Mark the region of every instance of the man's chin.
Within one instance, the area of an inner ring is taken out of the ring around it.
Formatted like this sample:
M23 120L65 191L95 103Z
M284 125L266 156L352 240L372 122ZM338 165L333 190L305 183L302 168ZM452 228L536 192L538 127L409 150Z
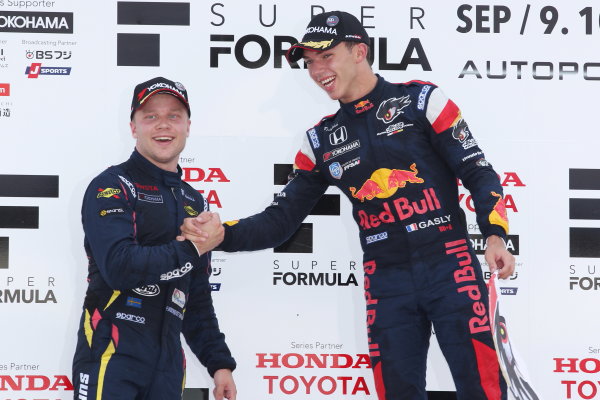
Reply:
M331 99L336 101L340 99L339 93L338 95L335 91L330 92L326 91L327 94L330 98Z

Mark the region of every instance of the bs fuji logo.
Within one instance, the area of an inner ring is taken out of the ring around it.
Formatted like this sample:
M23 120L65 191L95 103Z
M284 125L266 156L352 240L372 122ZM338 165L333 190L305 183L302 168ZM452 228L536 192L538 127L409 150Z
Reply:
M328 16L326 23L329 27L333 27L337 25L339 21L339 17L335 16L330 16L329 18Z

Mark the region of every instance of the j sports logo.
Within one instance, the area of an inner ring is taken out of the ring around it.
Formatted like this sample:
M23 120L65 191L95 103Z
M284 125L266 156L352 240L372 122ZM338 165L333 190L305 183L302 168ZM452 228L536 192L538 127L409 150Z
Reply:
M73 34L73 13L47 12L42 12L0 11L0 32L40 33L69 34Z
M8 83L0 83L0 96L10 96L10 84Z
M70 75L71 67L42 67L42 63L33 63L27 67L25 72L28 78L38 78L39 75Z

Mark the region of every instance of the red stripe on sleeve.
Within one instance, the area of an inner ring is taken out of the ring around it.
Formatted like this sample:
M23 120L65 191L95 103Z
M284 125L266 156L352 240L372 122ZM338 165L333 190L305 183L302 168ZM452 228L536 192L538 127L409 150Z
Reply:
M460 110L456 104L452 100L448 100L442 111L435 121L432 125L434 131L438 134L444 131L453 126L453 125L457 120L460 115Z
M295 158L295 167L299 169L310 171L314 169L315 165L310 158L300 151L299 150Z

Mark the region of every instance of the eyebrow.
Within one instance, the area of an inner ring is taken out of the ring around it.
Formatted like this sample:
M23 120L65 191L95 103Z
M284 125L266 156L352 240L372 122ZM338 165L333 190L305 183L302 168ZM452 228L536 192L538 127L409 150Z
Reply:
M156 108L152 109L154 108L148 107L149 108L144 107L139 110L143 112L141 113L145 113L147 114L149 113L153 113L157 112ZM176 112L187 112L187 111L184 106L183 108L175 107L177 108L172 108L167 110L167 112L171 113Z

